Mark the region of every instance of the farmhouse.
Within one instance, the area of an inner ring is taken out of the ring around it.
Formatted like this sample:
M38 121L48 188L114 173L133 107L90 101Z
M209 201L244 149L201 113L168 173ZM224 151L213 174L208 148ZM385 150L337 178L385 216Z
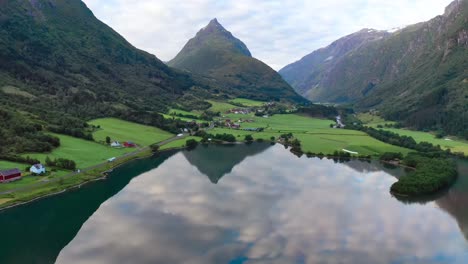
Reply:
M118 141L114 141L111 143L111 147L121 147L122 146Z
M14 169L0 171L0 183L10 182L13 181L21 179L22 175L20 170L16 168Z
M46 173L46 169L44 165L40 164L36 164L34 165L30 168L30 172L34 174L42 174Z

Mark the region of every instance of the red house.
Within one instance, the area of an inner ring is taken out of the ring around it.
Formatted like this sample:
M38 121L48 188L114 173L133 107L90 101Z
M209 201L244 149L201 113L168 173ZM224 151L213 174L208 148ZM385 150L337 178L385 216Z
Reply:
M130 147L131 148L136 147L136 144L132 142L124 142L123 145L125 147Z
M12 169L8 170L0 171L0 183L10 182L13 181L21 179L22 175L20 170L18 169Z

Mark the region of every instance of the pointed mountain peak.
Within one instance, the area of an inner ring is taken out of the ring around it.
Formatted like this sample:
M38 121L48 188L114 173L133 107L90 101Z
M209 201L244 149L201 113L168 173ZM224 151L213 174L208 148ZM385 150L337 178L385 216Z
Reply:
M217 18L215 18L211 20L208 25L208 26L212 25L210 26L223 26L218 22Z
M212 33L221 32L230 33L218 22L219 21L215 18L208 23L208 25L202 28L199 33Z

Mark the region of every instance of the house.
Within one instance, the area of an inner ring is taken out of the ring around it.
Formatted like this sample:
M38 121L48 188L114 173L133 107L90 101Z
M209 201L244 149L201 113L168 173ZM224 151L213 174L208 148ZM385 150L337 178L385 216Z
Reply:
M36 164L34 165L30 168L30 172L33 174L40 175L40 174L44 174L46 173L46 169L44 165L40 164Z
M22 175L20 170L16 168L14 169L0 171L0 183L4 183L13 181L21 179Z
M132 142L124 142L123 145L124 147L131 148L136 147L136 144Z
M116 157L111 157L113 158L109 158L108 161L108 162L112 162L116 160Z
M114 141L111 143L111 147L121 147L122 146L118 141Z

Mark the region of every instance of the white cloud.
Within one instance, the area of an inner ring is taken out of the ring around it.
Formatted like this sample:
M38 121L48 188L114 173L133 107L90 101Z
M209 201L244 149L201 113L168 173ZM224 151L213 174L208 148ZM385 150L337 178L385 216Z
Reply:
M254 56L277 70L318 48L325 46L340 37L364 28L388 29L424 21L443 13L444 9L452 0L340 0L318 1L299 0L291 1L244 0L228 1L204 0L175 1L169 0L110 0L106 1L84 0L96 16L121 34L135 46L154 54L164 61L172 59L195 33L215 17L232 33L246 43Z
M258 155L248 157L236 166L215 185L189 163L182 153L177 153L158 167L135 178L119 193L102 204L98 210L85 222L77 235L61 252L56 263L100 264L107 263L181 263L191 264L227 263L235 257L244 256L249 258L248 263L298 263L298 258L303 258L305 263L389 263L393 261L401 263L438 263L441 257L449 256L453 263L466 263L466 243L455 221L432 203L406 205L399 202L389 194L388 189L397 179L382 171L375 170L373 165L355 161L344 164L335 164L330 160L309 159L305 157L298 159L279 144ZM275 171L270 171L271 161L275 161Z
M181 1L163 0L154 1L148 0L112 0L106 1L84 0L97 17L116 30L137 47L154 54L164 61L172 59L195 33L215 17L232 33L246 43L254 56L277 70L311 52L316 49L327 45L340 37L364 28L388 29L424 21L443 13L444 9L452 0L339 0L319 1L297 0L293 1L239 0L234 1L198 0Z

